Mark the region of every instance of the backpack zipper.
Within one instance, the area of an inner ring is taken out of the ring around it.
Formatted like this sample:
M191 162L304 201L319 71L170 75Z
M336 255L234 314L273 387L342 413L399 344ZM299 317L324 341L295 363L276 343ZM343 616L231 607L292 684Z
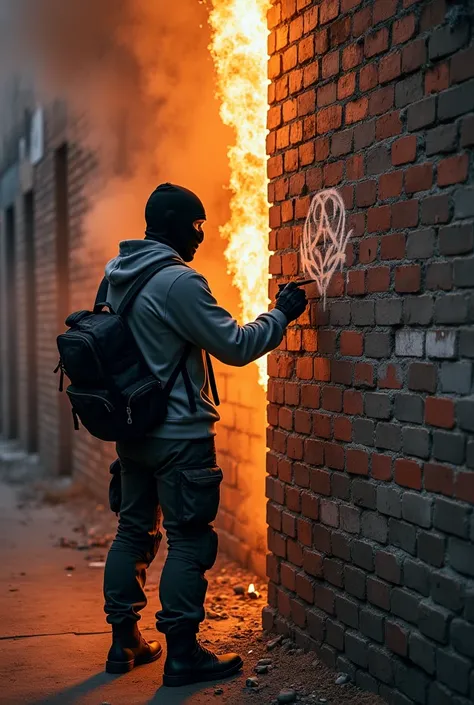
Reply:
M88 393L84 393L73 391L74 392L69 392L71 396L80 396L93 397L101 400L104 404L109 412L111 412L115 409L113 407L107 399L99 395L95 394Z
M159 380L152 380L142 385L132 393L129 397L128 402L128 406L126 407L127 417L127 425L133 425L132 412L131 405L133 397L139 393L139 392L148 387L156 384Z
M54 370L54 374L56 374L60 369L59 393L63 391L64 376L65 372L63 364L61 359L60 357L58 364Z

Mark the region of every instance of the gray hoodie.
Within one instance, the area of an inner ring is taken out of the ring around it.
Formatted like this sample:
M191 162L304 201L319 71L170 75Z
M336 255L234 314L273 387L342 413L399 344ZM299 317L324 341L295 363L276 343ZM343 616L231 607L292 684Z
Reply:
M204 277L186 264L171 247L151 240L129 240L120 243L119 255L106 265L106 276L109 282L108 301L115 310L135 280L145 268L156 262L174 261L175 263L154 275L137 296L127 317L132 333L152 373L165 384L179 360L187 340L194 344L186 366L194 389L197 411L191 412L182 376L180 375L170 395L167 418L151 435L168 439L191 439L215 435L215 424L220 417L211 398L204 350L228 365L243 366L276 348L282 340L287 324L286 316L279 310L263 313L253 322L240 327L230 313L217 304Z

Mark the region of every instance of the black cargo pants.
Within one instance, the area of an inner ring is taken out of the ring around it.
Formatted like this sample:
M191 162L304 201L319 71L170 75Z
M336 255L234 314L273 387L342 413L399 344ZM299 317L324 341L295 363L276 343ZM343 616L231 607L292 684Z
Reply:
M160 526L162 514L168 542L168 555L162 572L159 591L162 608L156 615L157 629L166 635L178 636L183 633L196 633L204 617L204 603L207 587L205 572L213 566L217 553L217 536L211 524L217 513L222 472L216 465L216 458L214 438L175 441L150 438L140 442L116 444L121 466L122 497L117 534L107 557L104 578L105 610L109 624L120 624L140 619L139 612L145 607L147 600L144 590L147 568L155 557L161 540Z

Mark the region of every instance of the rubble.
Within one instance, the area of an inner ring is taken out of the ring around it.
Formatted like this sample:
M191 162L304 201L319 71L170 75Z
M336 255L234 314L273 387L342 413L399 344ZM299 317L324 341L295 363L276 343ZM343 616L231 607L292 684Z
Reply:
M291 703L295 701L297 697L297 692L293 689L286 688L282 689L277 697L277 703Z
M335 684L338 685L343 685L349 682L350 682L350 676L346 674L342 673L341 673L339 674L338 674L335 680Z
M272 651L274 649L280 644L281 644L283 639L282 635L279 635L279 636L273 639L268 642L267 643L266 647L268 651Z
M259 682L258 678L254 677L248 677L246 680L246 686L250 688L256 688L259 686Z
M255 670L256 674L259 675L267 674L269 669L269 666L267 665L263 665L259 666L257 665L254 670Z

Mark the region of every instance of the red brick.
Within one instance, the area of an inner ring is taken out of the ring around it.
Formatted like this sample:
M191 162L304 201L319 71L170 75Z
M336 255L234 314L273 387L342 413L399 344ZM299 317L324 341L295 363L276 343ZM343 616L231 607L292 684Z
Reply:
M384 27L365 36L364 43L364 52L366 57L369 58L385 51L388 49L389 42L388 29Z
M454 486L454 480L453 471L450 467L432 463L425 463L423 471L424 479L424 486L425 490L440 493L449 496L453 496Z
M341 182L343 175L344 164L342 161L330 163L324 166L323 171L323 179L325 187L330 187L335 186Z
M457 498L468 502L474 505L474 472L470 471L465 472L460 470L457 474L455 482L455 491L454 493Z
M301 403L303 407L310 408L318 408L320 401L320 390L319 386L312 384L302 384L301 387Z
M391 221L391 207L388 205L384 205L368 209L367 228L368 232L377 232L389 230Z
M395 141L392 145L392 165L399 165L414 161L416 157L416 151L417 143L416 136L412 135L405 136Z
M314 54L314 38L312 34L302 39L298 44L298 63L299 65L313 58Z
M342 470L344 467L344 448L339 444L325 442L324 447L324 451L325 463L329 468L338 470Z
M352 425L350 419L343 416L339 416L334 418L334 439L342 441L350 442L352 438Z
M314 84L318 81L319 77L319 63L316 61L311 63L303 68L303 83L304 89Z
M449 68L447 63L443 64L439 64L432 68L427 70L425 77L425 93L427 95L445 90L449 87Z
M361 64L363 57L363 48L362 44L351 44L343 50L342 55L342 67L344 71L352 69Z
M280 534L269 528L268 533L268 549L272 552L277 556L282 558L286 558L287 546L287 539Z
M295 460L301 460L303 456L303 443L302 439L296 436L289 436L287 440L287 453L289 457Z
M367 276L367 291L370 293L389 291L390 281L390 267L373 267L368 269Z
M340 65L340 54L339 50L337 50L323 56L322 61L322 75L323 79L329 78L338 74Z
M296 570L294 567L282 562L280 565L280 579L282 586L292 591L296 590L295 589L295 584Z
M327 107L319 111L317 115L317 133L322 134L339 128L342 123L342 107L338 105Z
M388 456L377 454L373 454L371 459L372 465L372 469L371 474L373 478L378 480L389 481L391 478L391 469L392 459Z
M364 160L363 155L354 155L347 158L346 161L346 178L351 181L361 179L364 175Z
M381 240L381 260L403 259L405 255L405 236L401 233L396 233L391 235L385 235Z
M365 292L365 270L352 270L348 272L347 293L350 295L363 295Z
M303 567L306 573L316 577L323 577L323 559L322 555L316 552L305 549L304 552Z
M392 364L388 364L384 370L383 365L379 370L378 387L382 389L401 389L402 385L402 381L400 379L402 376L400 369L398 366Z
M438 176L437 181L439 186L446 186L465 181L467 178L469 162L468 155L465 153L463 154L447 158L441 161L438 165Z
M420 490L421 488L421 469L418 463L414 461L398 458L395 462L395 480L399 485Z
M378 68L376 63L372 63L365 66L360 70L359 77L359 87L362 92L368 91L377 86L378 82Z
M347 386L350 386L352 382L353 364L352 362L345 360L331 360L331 381L338 384L343 384Z
M353 390L345 390L343 397L343 407L344 413L352 415L362 415L363 411L363 398L361 393L357 391Z
M267 505L266 517L268 525L277 531L281 531L282 521L282 512L281 507L276 505L271 502L268 502Z
M400 656L405 657L408 655L408 637L409 633L408 630L396 623L385 620L385 643L389 649Z
M356 82L356 72L351 72L340 77L338 81L337 88L337 97L339 101L350 96L355 92Z
M311 421L311 417L310 412L299 409L295 411L294 420L294 428L297 433L302 433L308 435L311 431L312 422Z
M400 170L381 175L379 181L379 196L381 200L384 200L398 196L401 194L403 179L403 172Z
M374 116L384 114L394 106L394 86L392 85L381 88L370 95L369 102L369 112L371 116Z
M388 82L393 80L401 75L401 55L399 50L381 58L379 64L379 80L381 84Z
M330 30L330 36L331 46L337 46L346 42L350 35L351 29L351 18L347 16L339 19L331 25Z
M346 124L352 124L359 121L364 119L368 113L368 98L364 97L358 100L348 103L345 107L345 116Z
M433 0L425 5L422 12L420 26L420 30L423 32L444 22L446 13L446 0Z
M287 556L289 561L293 564L299 567L303 566L303 549L301 545L297 542L291 539L287 539Z
M400 113L396 110L378 118L376 125L376 136L377 140L381 140L400 134L402 130L402 124L400 118Z
M287 483L292 483L292 464L289 460L285 458L281 458L278 462L278 476L281 481Z
M326 358L322 357L315 357L314 360L314 379L321 381L330 381L330 360Z
M392 227L396 229L408 228L409 227L414 227L418 224L419 216L419 201L414 199L411 199L399 202L392 204Z
M298 96L297 101L297 112L299 117L307 115L314 112L316 103L316 95L314 89L311 89Z
M409 73L418 69L426 63L426 40L421 38L414 41L404 47L402 53L402 71L405 73Z
M358 6L362 1L363 0L341 0L341 12L344 13L348 12Z
M403 17L393 23L392 30L392 43L397 44L404 43L412 37L415 31L415 18L414 13Z
M356 203L358 207L364 207L372 205L375 203L377 196L377 183L375 180L371 180L356 184Z
M292 430L293 426L293 416L291 410L284 408L280 408L278 413L278 417L279 425L283 428L288 430Z
M312 519L317 520L319 516L319 500L317 496L309 492L303 492L301 495L301 512L304 516ZM300 535L298 535L299 540L306 545L311 545L311 529L309 532L309 543L302 539ZM305 526L309 522L304 522Z
M362 355L363 349L363 334L355 331L342 331L340 338L340 351L342 355L349 356L358 356Z
M417 292L420 288L421 278L421 270L419 265L408 265L404 266L398 267L395 270L395 290L399 293Z
M374 374L373 365L369 363L361 363L363 362L355 364L355 386L374 386Z
M395 14L397 6L397 0L375 0L373 10L373 23L374 25L387 19Z
M342 390L336 387L327 385L322 388L322 398L321 407L326 410L338 412L342 411Z
M312 439L306 439L304 442L304 460L311 465L323 465L324 455L324 447L322 442Z
M361 264L367 264L372 262L376 259L377 255L378 243L379 239L375 237L364 238L364 239L360 241L359 248L359 260Z
M313 469L311 472L311 478L310 485L313 492L327 496L331 495L331 489L330 474L327 470L319 469Z
M454 403L451 399L432 397L427 397L425 405L425 423L438 427L450 429L453 428L455 422L454 417Z
M416 165L407 169L405 173L405 191L408 195L416 192L428 190L431 188L433 181L433 167L431 163Z
M282 203L281 208L281 219L283 223L287 223L293 219L294 215L293 200L287 200Z
M331 423L331 416L328 414L323 414L317 413L313 415L313 427L314 435L320 438L331 438L332 434Z
M353 449L348 448L346 452L346 469L348 473L355 474L364 475L368 476L368 453L364 451Z
M370 28L372 20L371 17L372 16L371 7L365 7L354 14L353 19L353 23L352 36L358 39Z
M339 10L339 0L322 0L322 1L319 7L319 21L321 25L323 25L334 19L338 16Z

